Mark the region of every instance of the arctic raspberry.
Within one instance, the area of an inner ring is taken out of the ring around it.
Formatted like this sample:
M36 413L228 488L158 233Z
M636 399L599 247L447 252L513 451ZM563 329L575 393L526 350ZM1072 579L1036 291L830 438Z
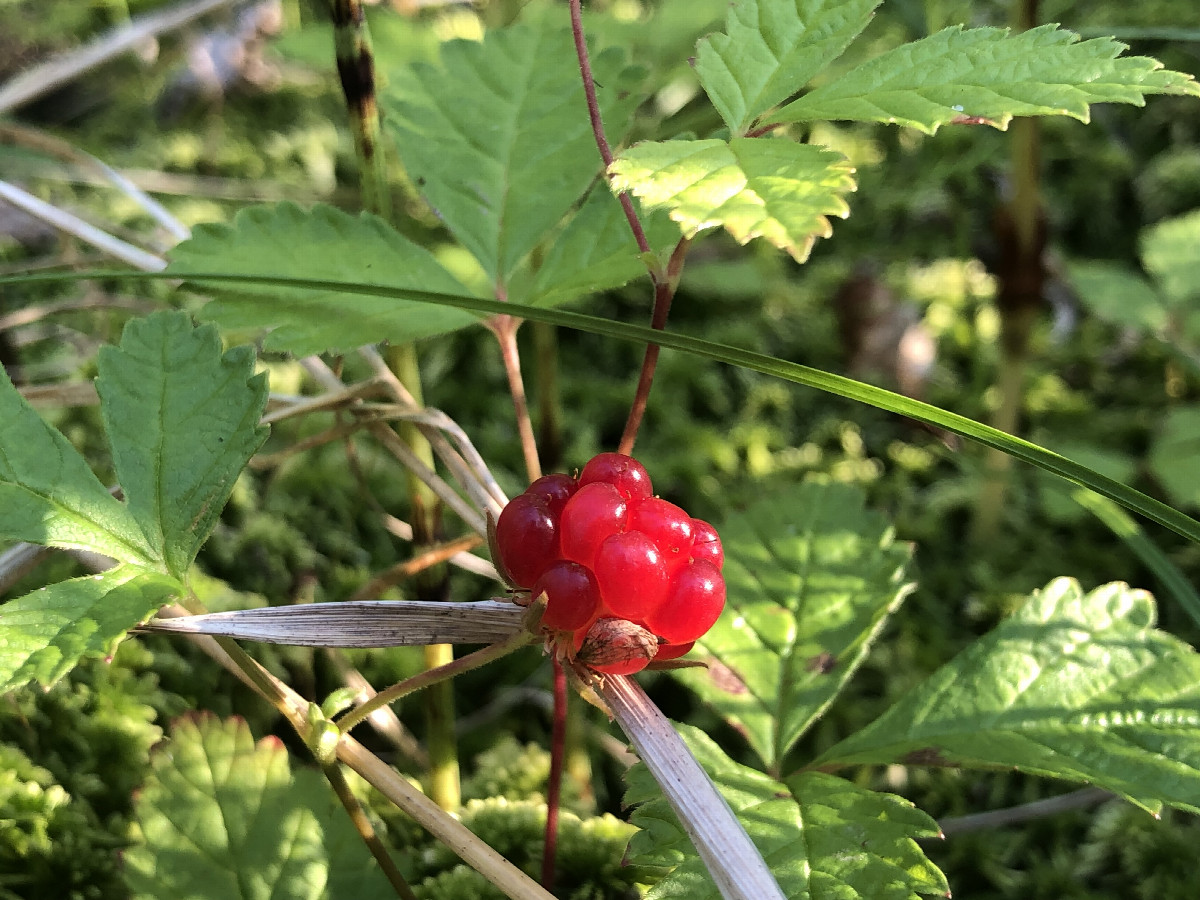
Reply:
M588 462L578 476L548 475L540 478L503 510L496 524L494 547L498 565L518 588L528 591L530 598L546 597L541 623L559 653L603 674L632 674L653 661L667 661L683 656L716 621L724 605L723 548L714 528L671 503L652 496L651 481L642 464L623 454L603 453Z

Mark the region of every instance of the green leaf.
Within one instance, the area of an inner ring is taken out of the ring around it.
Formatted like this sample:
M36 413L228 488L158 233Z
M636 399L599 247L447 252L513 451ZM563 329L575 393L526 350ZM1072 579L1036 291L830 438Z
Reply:
M1144 230L1140 237L1142 259L1145 266L1158 280L1164 293L1176 305L1200 296L1200 209L1186 215L1164 221Z
M128 630L145 621L183 587L174 579L133 565L122 565L103 573L60 582L0 605L0 691L7 691L33 680L48 687L66 674L86 655L110 655Z
M742 135L757 116L791 96L840 54L866 26L880 0L744 0L732 5L727 15L725 33L712 35L699 42L695 67L705 91L734 135Z
M780 782L733 761L698 728L677 726L681 735L737 815L788 898L840 898L844 900L909 900L920 894L949 894L944 875L925 857L913 839L939 835L937 824L905 799L866 790L834 776L809 771ZM651 890L648 900L705 900L719 896L678 820L644 765L639 764L627 773L626 804L641 803L631 817L641 830L631 839L628 855L630 864L673 870Z
M783 139L759 138L736 138L728 143L717 140L685 141L680 140L639 144L620 153L610 169L612 190L633 192L648 208L665 208L689 237L709 227L724 226L741 244L760 236L803 262L817 236L828 237L832 230L827 215L847 216L849 210L842 195L855 189L852 168L840 153Z
M0 367L0 498L0 540L25 541L44 545L89 550L129 563L150 564L156 561L155 553L142 534L128 508L113 497L66 438L44 422L14 387L6 372Z
M182 271L239 274L260 271L265 264L314 280L361 280L392 288L409 288L454 293L469 292L428 253L371 213L354 216L323 204L306 211L292 203L252 206L238 212L232 224L201 225L193 231L193 237L171 250L167 274ZM460 329L478 321L472 313L450 308L436 309L401 299L347 294L332 290L302 290L242 284L236 294L228 293L204 307L201 317L226 329L273 329L264 342L266 349L288 351L300 356L329 351L347 351L384 340L400 343Z
M1079 36L1050 24L1015 34L999 28L964 29L958 25L887 52L799 98L766 120L771 123L825 120L871 121L907 125L929 134L955 120L978 119L1003 129L1013 116L1065 115L1088 122L1091 103L1118 102L1143 105L1145 94L1164 93L1200 95L1200 86L1191 76L1162 69L1160 62L1144 57L1119 57L1125 46L1105 37L1080 42Z
M727 607L719 621L699 643L716 661L707 669L684 669L672 671L740 731L771 772L778 772L788 749L824 711L863 660L886 619L912 587L903 580L911 549L895 542L884 518L865 510L862 492L844 484L809 482L770 494L721 524L720 531L726 554Z
M1120 795L1155 814L1165 802L1195 812L1200 811L1200 654L1178 639L1154 628L1156 609L1151 595L1116 582L1085 593L1077 582L1062 577L1032 595L1022 609L948 663L869 726L822 754L813 767L893 763L1021 770L1031 774L1091 783Z
M1181 506L1200 506L1200 407L1190 406L1174 408L1168 412L1150 449L1148 459L1150 470L1162 485L1172 503Z
M1163 298L1145 279L1127 267L1112 262L1091 261L1070 264L1069 275L1078 295L1090 311L1106 321L1156 334L1161 332L1167 324L1167 311Z
M221 721L210 714L197 714L176 721L167 740L151 757L151 776L134 804L142 841L124 853L126 880L136 898L216 900L337 900L384 900L395 896L324 780L312 770L289 771L287 752L280 740L270 736L255 744L246 723L239 719Z
M601 187L595 190L559 236L551 242L542 265L533 277L526 276L527 284L514 279L509 295L512 300L536 306L557 306L582 296L616 288L647 274L647 269L620 203L608 190ZM661 252L673 246L680 238L679 228L663 213L641 215L642 224L652 250Z
M99 352L97 386L105 425L112 443L115 469L133 514L156 555L174 576L183 579L203 542L211 532L240 472L267 437L268 429L258 424L269 392L265 376L254 374L255 356L252 347L237 347L222 355L220 337L212 326L194 327L186 313L165 311L127 323L119 347L103 346Z
M382 99L406 170L443 222L477 259L496 286L504 285L524 257L554 228L597 176L600 166L570 32L557 26L557 18L541 14L528 23L488 32L482 42L456 40L443 45L441 67L419 64L395 74L394 82ZM640 97L623 64L623 52L616 50L596 54L593 63L601 114L610 140L616 141L628 126L628 120Z

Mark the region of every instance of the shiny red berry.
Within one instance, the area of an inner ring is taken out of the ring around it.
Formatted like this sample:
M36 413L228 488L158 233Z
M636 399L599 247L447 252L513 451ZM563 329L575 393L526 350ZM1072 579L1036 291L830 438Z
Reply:
M525 494L543 498L547 503L552 514L557 517L561 512L566 503L574 494L579 486L576 480L567 474L551 474L540 477L536 480L526 489Z
M695 560L705 560L713 564L719 571L723 569L724 555L722 544L716 530L707 522L697 519L692 519L693 541L691 549L691 558Z
M548 600L542 619L543 627L556 631L573 631L589 623L596 614L600 603L599 590L595 579L590 570L579 564L565 560L557 560L549 565L534 584L531 593L535 599L544 593Z
M655 662L672 660L683 656L693 649L695 641L679 644L660 644L654 659Z
M616 453L602 453L592 458L584 467L579 476L580 486L596 482L609 483L616 487L622 496L633 502L650 498L653 492L650 478L645 468L631 457Z
M668 571L662 554L657 545L646 535L640 532L632 531L609 536L600 546L593 567L604 606L618 617L638 623L657 610L666 598L669 585Z
M676 574L663 605L645 617L645 627L669 644L680 644L694 641L706 633L718 619L725 603L725 583L718 569L708 560L698 560L687 564Z
M612 484L601 482L581 486L563 508L559 522L562 556L590 567L600 546L607 537L624 530L627 518L627 502Z
M680 507L659 498L650 498L633 507L629 517L628 526L629 531L640 531L652 539L661 551L668 570L673 571L680 564L687 562L693 543L693 519Z
M495 534L497 547L504 567L516 585L523 588L530 588L549 564L559 556L558 528L548 505L542 498L522 494L510 501L501 512L496 524Z

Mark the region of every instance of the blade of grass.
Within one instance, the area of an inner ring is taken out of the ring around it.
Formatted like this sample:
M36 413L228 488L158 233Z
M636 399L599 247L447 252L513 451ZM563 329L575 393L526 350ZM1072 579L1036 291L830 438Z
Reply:
M1120 505L1200 544L1200 522L1145 494L1045 448L946 410L838 375L744 349L689 336L562 310L532 307L480 298L389 288L366 284L304 279L265 275L258 277L212 273L154 273L101 271L66 273L41 273L0 278L0 286L97 278L147 279L168 277L198 283L249 283L402 299L447 305L489 314L508 313L533 320L636 343L650 343L759 372L867 404L938 427L1006 453L1116 501Z

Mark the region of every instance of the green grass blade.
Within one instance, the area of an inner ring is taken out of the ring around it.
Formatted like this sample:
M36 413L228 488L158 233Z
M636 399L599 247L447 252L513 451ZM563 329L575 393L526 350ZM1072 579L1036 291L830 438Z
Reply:
M173 271L169 276L161 273L119 272L120 279L182 278L195 281L275 285L279 287L337 291L368 296L387 297L451 306L490 315L507 314L622 340L649 343L730 364L831 393L942 428L1005 453L1088 488L1193 541L1200 543L1200 521L1136 490L1036 444L931 405L845 377L751 351L698 338L556 309L537 308L479 298L374 286L370 284L331 282L274 276L226 275L219 273ZM113 270L64 273L44 273L0 278L0 285L114 278Z

